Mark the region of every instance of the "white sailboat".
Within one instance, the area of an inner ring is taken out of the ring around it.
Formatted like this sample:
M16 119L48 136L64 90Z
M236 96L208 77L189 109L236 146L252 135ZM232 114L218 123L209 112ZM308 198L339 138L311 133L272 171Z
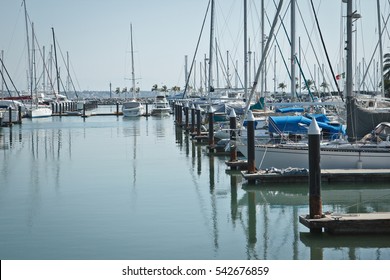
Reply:
M320 163L321 168L328 169L351 169L360 168L371 169L390 168L390 136L387 136L380 141L371 141L366 138L359 142L351 143L343 139L339 139L334 141L325 142L321 144L320 153L321 156ZM261 169L272 168L270 167L281 168L295 167L298 168L308 168L308 143L289 143L287 144L267 144L255 145L255 160L256 168ZM347 0L347 34L349 37L347 40L347 79L346 83L347 99L347 115L350 116L352 107L352 46L352 0ZM246 157L248 157L248 148L246 143L237 143L238 150ZM352 120L349 116L347 119L347 129L352 127ZM376 139L376 133L374 129L372 139ZM253 115L249 110L249 115Z
M141 116L145 114L145 109L143 104L135 98L136 94L135 76L134 67L133 46L132 28L132 24L130 24L131 40L131 52L132 72L132 90L133 98L130 100L122 104L122 112L124 117L136 117Z
M44 97L42 93L39 97L36 91L33 95L33 81L34 69L32 61L33 58L35 61L35 54L31 55L31 52L29 42L28 18L26 5L25 0L23 2L24 6L25 16L26 32L27 36L28 56L28 62L30 77L30 83L31 103L29 108L27 106L26 117L31 118L37 118L50 117L52 114L52 109L47 105L42 103L43 97ZM32 23L32 51L35 47L34 41L35 43L34 27Z

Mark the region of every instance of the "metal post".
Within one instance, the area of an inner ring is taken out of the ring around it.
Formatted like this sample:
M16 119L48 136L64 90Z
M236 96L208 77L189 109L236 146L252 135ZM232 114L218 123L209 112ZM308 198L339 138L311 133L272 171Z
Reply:
M320 156L320 129L314 117L308 129L309 158L309 206L310 212L309 214L311 219L317 219L322 217L321 187L321 179ZM311 229L310 232L320 232L323 230L320 228L318 229Z

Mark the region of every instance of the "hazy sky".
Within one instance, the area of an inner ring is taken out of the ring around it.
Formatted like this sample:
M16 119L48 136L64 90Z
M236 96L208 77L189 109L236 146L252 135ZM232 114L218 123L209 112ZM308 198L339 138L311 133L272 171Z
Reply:
M63 58L69 53L71 66L70 71L77 90L108 90L110 81L113 88L131 87L130 30L130 22L133 26L134 55L137 84L142 90L150 90L155 83L159 86L165 85L169 88L176 86L184 87L184 56L188 54L188 66L192 60L209 0L26 0L29 19L33 23L39 47L45 46L47 58L52 41L51 27L54 28L57 41L57 53L62 81L66 82L66 69ZM24 91L27 87L27 54L25 16L21 0L0 0L0 50L4 50L4 62L18 89ZM230 64L230 75L233 71L233 64L238 63L238 71L243 79L243 0L215 0L215 32L221 56L225 61L229 50ZM335 72L342 72L343 46L341 17L346 9L346 4L342 4L340 0L313 0ZM317 64L303 24L302 17L311 38L313 46L318 52L319 63L327 65L323 51L320 45L309 0L297 0L297 48L299 36L301 43L302 66L307 76L313 76ZM354 5L362 17L357 23L358 30L356 42L359 46L356 56L360 62L363 56L369 61L378 39L376 0L356 0ZM248 36L251 40L250 47L258 59L260 52L260 0L248 0ZM209 52L210 20L208 15L196 60L195 77L198 84L200 77L200 63ZM277 54L276 71L277 83L283 82L289 85L287 72L284 67L280 54ZM278 34L278 41L287 62L290 56L287 39L282 27ZM273 59L274 46L268 61L267 88L273 91ZM289 1L285 0L282 13L286 30L290 33L290 15L288 9ZM276 10L273 0L264 0L267 15L272 22ZM387 0L381 0L382 15L385 20L389 13L389 4ZM37 72L42 71L42 61L36 44L36 62ZM384 33L384 52L388 52L388 31ZM222 70L219 70L220 87L227 83L223 80ZM264 33L268 35L270 25L267 20ZM234 86L236 80L232 74L231 82Z

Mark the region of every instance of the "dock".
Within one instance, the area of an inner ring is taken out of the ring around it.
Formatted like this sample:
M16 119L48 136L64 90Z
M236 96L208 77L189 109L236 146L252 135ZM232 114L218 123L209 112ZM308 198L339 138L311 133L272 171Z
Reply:
M326 214L319 218L315 219L311 219L307 216L299 216L300 223L304 225L310 229L317 229L322 231L323 228L325 232L336 234L390 234L390 212L377 212L375 213L364 213L342 214Z
M321 181L330 183L331 182L382 182L390 180L390 169L321 169ZM259 170L254 173L249 173L246 171L242 171L241 173L244 178L249 181L268 182L276 183L289 182L308 182L309 176L308 172L301 171L297 172L284 172L282 171L278 173L267 171L269 170Z

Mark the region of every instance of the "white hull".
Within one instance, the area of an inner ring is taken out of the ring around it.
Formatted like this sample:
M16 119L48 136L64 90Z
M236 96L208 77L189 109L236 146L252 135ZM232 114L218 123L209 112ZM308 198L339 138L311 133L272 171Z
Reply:
M357 168L376 169L390 168L390 148L371 148L369 152L365 151L364 148L359 149L352 148L352 145L345 145L340 147L328 148L321 147L320 164L321 168L326 169L353 169ZM255 146L255 155L256 167L259 169L264 169L273 167L282 169L283 168L293 167L300 168L309 168L308 164L309 160L307 147L278 146L264 145ZM238 145L239 150L246 158L248 155L246 145Z
M151 115L154 116L169 116L171 111L171 109L169 108L154 108L153 110L152 108Z
M141 103L137 102L131 102L127 103L124 103L122 106L122 112L124 117L136 117L141 116L145 114L145 110L144 106Z
M158 94L155 99L154 106L151 111L151 115L154 116L169 116L171 112L171 109L169 104L164 94Z
M51 117L52 115L52 109L48 107L38 107L36 108L28 108L26 116L29 118L38 118Z

